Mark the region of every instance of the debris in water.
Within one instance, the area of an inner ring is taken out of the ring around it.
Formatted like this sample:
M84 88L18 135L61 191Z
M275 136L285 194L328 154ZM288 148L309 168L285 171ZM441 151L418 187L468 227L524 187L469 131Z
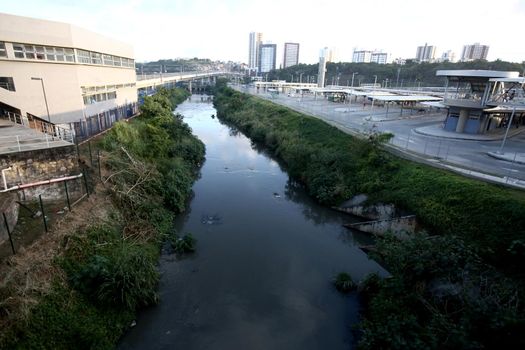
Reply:
M208 215L206 214L201 217L201 222L202 224L213 225L221 224L221 218L218 214L212 215Z
M273 196L276 198L280 198L281 197L279 193L275 192L274 191Z
M136 326L137 322L136 324L136 320L133 320L130 325L130 327L132 327Z
M214 119L215 117L214 113L213 115L212 113L211 118Z

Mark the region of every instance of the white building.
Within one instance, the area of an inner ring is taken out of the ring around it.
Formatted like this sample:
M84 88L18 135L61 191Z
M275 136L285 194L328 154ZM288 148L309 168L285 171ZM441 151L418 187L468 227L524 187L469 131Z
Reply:
M456 58L455 54L452 50L448 50L443 52L440 61L443 62L455 62Z
M388 63L388 53L383 52L379 50L380 51L360 50L354 49L353 54L352 62L357 63L371 63L371 62L380 64L384 64Z
M137 100L136 78L132 46L103 36L69 24L0 13L0 112L7 111L19 114L24 118L37 118L53 123L73 127L73 123L86 120L87 117L98 115L109 120L119 113L130 113L130 108L135 108Z
M324 48L320 50L319 58L320 57L324 57L325 61L328 62L335 62L336 56L336 49L333 47L324 47Z
M372 51L366 50L358 50L354 49L353 54L352 62L357 63L369 63L371 60Z
M258 68L259 60L259 50L262 40L263 34L258 32L251 32L249 36L249 50L248 69L251 71L257 72Z
M276 68L276 51L277 49L276 44L261 44L259 48L259 73L267 73Z
M435 57L436 47L432 45L427 45L427 43L426 42L424 46L418 46L417 49L416 56L416 60L420 62L433 62L435 61Z
M388 61L388 54L383 52L372 52L370 59L370 62L381 64L386 64Z
M461 57L461 61L466 62L464 61L469 61L481 59L486 59L488 54L489 46L487 45L482 45L478 43L476 43L472 45L467 45L463 46L462 54Z
M284 53L283 64L283 68L286 68L292 66L297 65L299 61L299 43L290 43L288 42L284 44Z

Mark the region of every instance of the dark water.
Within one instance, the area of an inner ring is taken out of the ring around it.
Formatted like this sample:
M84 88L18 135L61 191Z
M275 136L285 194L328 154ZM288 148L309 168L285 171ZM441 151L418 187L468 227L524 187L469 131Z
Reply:
M185 102L178 109L195 133L206 145L206 161L202 169L202 176L194 185L194 197L187 212L180 217L176 225L180 233L191 232L198 240L196 254L178 261L171 255L164 255L161 260L160 304L141 312L136 326L128 332L119 345L120 349L348 349L353 347L351 326L358 321L358 301L355 295L344 296L335 291L331 283L332 276L345 270L357 281L371 272L385 272L378 264L368 258L356 245L368 243L365 238L342 227L342 223L352 221L349 217L319 206L307 197L303 189L292 182L276 161L254 149L248 139L211 117L216 112L210 103ZM193 96L193 101L200 101L200 97Z

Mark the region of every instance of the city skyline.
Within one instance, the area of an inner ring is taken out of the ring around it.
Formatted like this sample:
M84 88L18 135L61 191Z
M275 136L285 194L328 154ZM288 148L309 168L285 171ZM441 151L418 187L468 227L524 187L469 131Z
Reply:
M525 62L525 47L515 44L516 39L484 24L498 22L517 22L525 16L525 3L518 0L454 2L447 0L434 4L408 0L397 3L377 0L364 3L350 3L342 1L333 1L326 8L326 16L319 16L319 8L314 1L294 1L280 2L271 0L263 7L258 6L256 1L225 0L220 2L197 0L191 2L162 0L154 1L135 0L106 2L99 0L75 4L63 0L49 1L30 0L23 2L3 2L1 11L10 14L71 23L126 42L134 46L136 58L139 62L159 59L196 57L247 63L246 37L251 31L264 32L265 39L269 39L280 47L286 42L296 42L301 44L300 63L317 63L319 49L326 46L337 48L337 61L351 62L354 47L365 47L371 50L380 49L390 54L392 58L414 58L415 49L423 43L428 42L438 47L438 56L442 50L451 50L459 55L464 45L480 42L491 47L487 60L500 59L513 62ZM465 16L468 20L455 21L453 26L447 26L445 19L451 16L459 19ZM476 31L472 31L472 21L478 22Z

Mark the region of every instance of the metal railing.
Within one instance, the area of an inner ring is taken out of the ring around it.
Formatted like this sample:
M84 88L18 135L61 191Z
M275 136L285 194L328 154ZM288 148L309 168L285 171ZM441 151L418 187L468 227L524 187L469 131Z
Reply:
M68 142L74 142L74 135L71 130L57 126L57 125L39 119L31 115L26 118L19 114L3 110L0 114L0 118L11 121L11 122L30 128L48 136L53 140L56 138Z

